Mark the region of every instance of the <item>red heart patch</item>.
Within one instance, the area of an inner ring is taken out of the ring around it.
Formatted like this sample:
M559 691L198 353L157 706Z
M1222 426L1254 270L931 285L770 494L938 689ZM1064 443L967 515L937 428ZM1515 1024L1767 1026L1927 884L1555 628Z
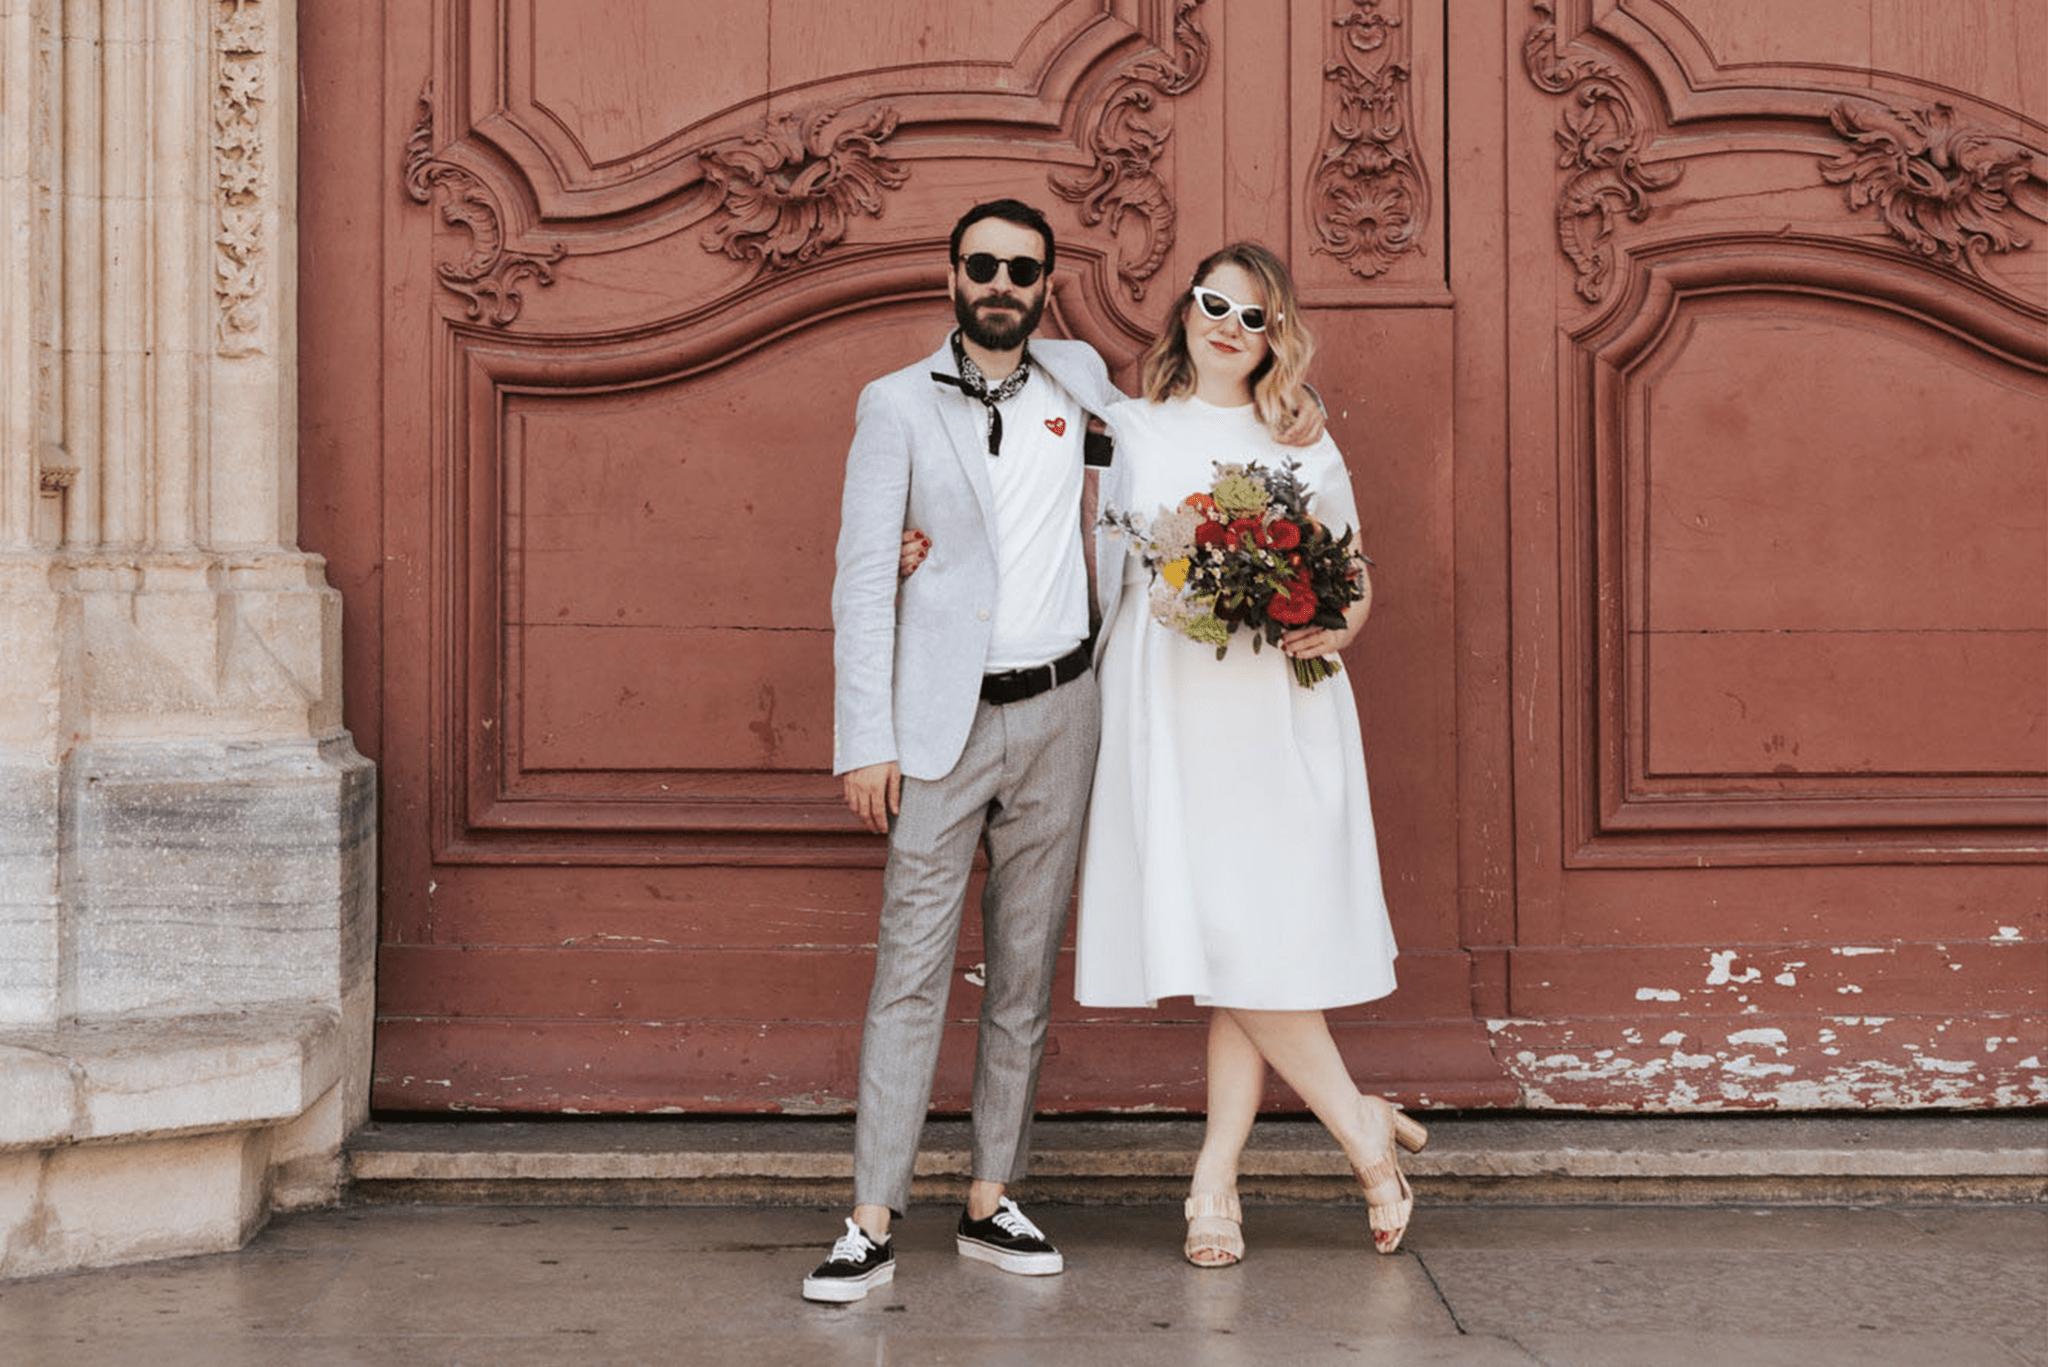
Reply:
M1063 416L1045 420L1045 426L1057 436L1063 436L1067 425Z

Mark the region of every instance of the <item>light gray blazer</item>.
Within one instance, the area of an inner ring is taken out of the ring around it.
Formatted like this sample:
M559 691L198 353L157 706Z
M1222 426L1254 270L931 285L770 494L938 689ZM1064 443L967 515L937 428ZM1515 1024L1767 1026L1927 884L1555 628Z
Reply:
M997 593L994 510L986 466L986 410L980 402L930 376L957 373L949 342L928 358L868 384L861 393L846 468L832 605L834 629L834 774L895 759L906 776L927 780L944 777L961 755L979 698ZM1030 342L1030 356L1091 414L1121 400L1099 355L1084 342L1050 339ZM1100 620L1109 621L1121 583L1123 540L1095 529ZM900 534L913 525L930 535L933 550L917 571L898 585ZM1073 459L1083 460L1082 434L1075 433ZM1110 487L1107 470L1100 488L1106 502Z

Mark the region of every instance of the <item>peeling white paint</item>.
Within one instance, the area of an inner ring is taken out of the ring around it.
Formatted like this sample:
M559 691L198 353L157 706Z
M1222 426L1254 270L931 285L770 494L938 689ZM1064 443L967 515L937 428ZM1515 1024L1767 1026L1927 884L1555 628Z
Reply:
M1661 1057L1644 1057L1641 1050L1615 1046L1627 1027L1617 1021L1605 1032L1521 1020L1492 1021L1499 1060L1517 1081L1525 1107L1599 1112L1647 1109L1669 1113L1708 1112L1765 1107L1778 1110L1982 1109L1986 1106L2027 1107L2048 1104L2048 1078L2038 1051L2021 1062L2003 1049L2019 1046L2024 1036L1986 1035L1966 1021L1940 1022L1877 1016L1838 1016L1731 1030L1702 1021L1708 1040L1726 1038L1726 1045L1705 1045L1710 1052L1684 1052L1688 1040L1699 1046L1699 1030L1671 1029L1660 1033ZM1944 1024L1969 1041L1958 1054L1939 1033Z
M1994 939L1998 941L2018 941L2021 937L2020 928L2015 926L2000 926Z
M1783 972L1775 975L1773 981L1781 986L1792 987L1797 985L1797 976L1791 972Z
M1635 998L1639 1001L1647 1001L1676 1002L1681 1000L1681 994L1675 990L1661 988L1639 987L1636 991Z
M1846 985L1836 989L1836 993L1845 995L1850 994L1861 994L1863 990L1860 986L1852 985Z
M1737 1045L1761 1045L1775 1048L1781 1052L1786 1048L1788 1038L1784 1030L1774 1028L1759 1028L1739 1031L1727 1037L1729 1043Z
M1710 955L1711 969L1706 981L1710 987L1731 983L1744 983L1758 980L1762 976L1760 970L1753 968L1744 969L1740 974L1734 972L1733 966L1739 955L1737 951L1712 951Z
M1757 1077L1795 1073L1796 1069L1793 1065L1776 1063L1757 1063L1752 1055L1743 1055L1723 1064L1724 1071L1731 1072L1741 1076Z
M1832 953L1845 957L1854 957L1867 955L1886 954L1894 952L1891 948L1853 946L1833 947Z

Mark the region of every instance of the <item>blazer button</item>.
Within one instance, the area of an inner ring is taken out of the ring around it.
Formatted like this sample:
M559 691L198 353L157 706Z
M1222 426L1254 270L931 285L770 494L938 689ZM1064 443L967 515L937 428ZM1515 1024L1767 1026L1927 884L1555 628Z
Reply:
M977 616L979 620L987 621L990 617L990 611L985 608L977 610Z

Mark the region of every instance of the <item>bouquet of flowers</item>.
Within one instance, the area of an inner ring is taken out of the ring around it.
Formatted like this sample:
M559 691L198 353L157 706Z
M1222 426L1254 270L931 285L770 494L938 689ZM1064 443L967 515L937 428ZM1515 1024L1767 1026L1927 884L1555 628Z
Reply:
M1364 595L1353 559L1372 563L1353 549L1351 528L1336 536L1308 513L1310 492L1298 477L1299 462L1290 460L1277 472L1258 464L1218 464L1210 489L1189 494L1174 510L1163 509L1147 527L1129 512L1106 511L1103 521L1131 538L1156 580L1150 600L1151 617L1195 641L1213 645L1220 660L1239 625L1248 628L1255 653L1265 643L1276 644L1287 631L1313 624L1341 631L1344 608ZM1291 662L1297 684L1309 687L1341 670L1333 658L1295 658Z

